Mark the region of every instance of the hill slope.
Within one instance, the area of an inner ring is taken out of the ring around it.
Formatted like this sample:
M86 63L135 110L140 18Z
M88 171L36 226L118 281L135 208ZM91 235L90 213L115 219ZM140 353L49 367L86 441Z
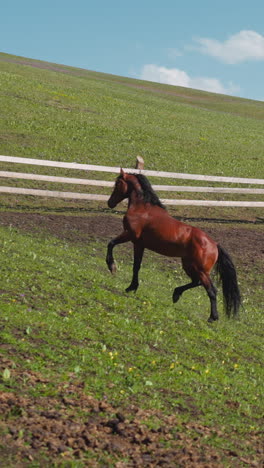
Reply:
M214 208L210 213L211 225L198 218L191 220L206 230L229 251L235 262L243 298L243 306L239 320L229 320L224 316L221 291L218 295L220 318L218 323L207 325L209 302L204 290L190 290L176 306L171 299L173 288L187 281L180 265L175 261L147 252L142 266L139 293L127 295L124 290L131 279L131 252L126 245L117 247L118 272L115 278L106 272L105 251L108 240L121 232L120 216L105 213L101 205L96 213L84 204L82 214L79 204L59 202L41 210L39 201L29 196L23 206L20 198L10 200L11 213L1 196L0 237L1 254L0 315L0 466L126 467L183 466L189 467L262 466L263 392L263 228L252 220L236 226L233 219L222 219ZM263 177L263 103L126 79L17 57L0 54L1 109L0 114L0 154L112 165L132 166L138 153L145 158L146 168L243 176Z
M263 172L264 146L263 122L264 118L264 103L203 92L189 89L140 81L18 57L0 54L0 63L1 107L0 146L2 154L112 165L122 165L127 167L134 163L135 155L140 154L145 158L147 169L155 169L184 172L251 177L260 177Z

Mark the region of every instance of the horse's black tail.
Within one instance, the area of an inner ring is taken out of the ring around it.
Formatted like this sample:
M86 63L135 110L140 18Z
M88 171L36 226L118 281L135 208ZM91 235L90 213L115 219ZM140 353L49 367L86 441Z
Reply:
M216 265L216 269L222 283L222 287L224 299L225 310L228 317L232 315L237 315L239 308L241 304L241 297L238 285L237 278L236 270L232 260L228 253L218 244L218 253L219 251L218 259Z

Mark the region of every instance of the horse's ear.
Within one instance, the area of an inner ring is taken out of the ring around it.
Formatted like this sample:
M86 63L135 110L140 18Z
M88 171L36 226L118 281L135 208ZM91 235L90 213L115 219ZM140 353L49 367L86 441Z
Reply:
M124 169L120 168L120 174L121 176L125 181L126 177L126 173L122 170Z

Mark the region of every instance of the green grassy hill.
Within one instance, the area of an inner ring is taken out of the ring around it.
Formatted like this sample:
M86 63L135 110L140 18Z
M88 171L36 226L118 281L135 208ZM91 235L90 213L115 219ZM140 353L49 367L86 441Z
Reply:
M120 214L105 213L105 207L61 201L43 204L35 198L1 197L0 230L1 264L0 301L0 465L11 467L121 467L186 466L235 467L262 466L263 458L263 225L260 211L252 218L252 211L181 209L177 215L196 214L193 222L208 230L214 238L225 246L235 260L244 305L237 321L224 317L221 290L218 296L220 319L218 323L208 324L209 302L203 289L189 290L175 306L171 299L173 288L186 282L180 263L146 252L140 276L141 283L137 294L127 295L124 290L131 280L131 249L126 245L115 249L118 268L116 278L108 274L105 262L106 243L121 227ZM0 154L7 155L129 167L134 166L136 154L144 157L146 169L246 177L263 177L264 143L264 103L139 81L6 55L0 53ZM246 217L235 221L235 212ZM15 169L6 163L2 168ZM24 171L34 172L29 166Z
M264 103L176 87L128 79L59 65L0 54L1 118L1 153L10 155L120 166L129 167L134 163L135 157L138 153L145 159L146 168L169 171L247 177L259 177L263 174L264 142L263 122L264 118Z

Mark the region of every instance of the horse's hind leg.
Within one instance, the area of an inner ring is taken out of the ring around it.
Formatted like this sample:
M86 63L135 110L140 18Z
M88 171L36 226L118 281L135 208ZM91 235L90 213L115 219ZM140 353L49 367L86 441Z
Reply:
M176 287L173 293L173 303L177 303L184 291L197 287L201 285L201 283L198 276L193 269L193 268L189 262L186 258L182 258L182 264L183 268L186 273L190 278L192 280L191 282L187 284L182 286Z
M201 283L204 287L210 300L210 304L211 308L210 311L210 315L208 319L208 322L212 322L218 320L217 304L216 302L217 290L212 281L209 275L203 272L199 273Z
M218 320L218 314L217 310L216 301L217 290L211 280L210 279L210 284L209 288L206 288L210 301L211 305L211 310L210 315L208 319L208 322L212 322Z
M208 273L206 273L199 268L194 266L194 264L190 263L186 259L182 259L182 264L183 268L187 275L191 278L192 282L180 287L178 287L174 290L173 297L173 302L177 302L183 292L189 289L202 285L205 289L210 300L210 307L211 305L210 315L208 321L211 322L218 320L218 314L217 310L216 299L217 291Z
M199 281L200 280L193 280L193 281L185 285L175 288L174 292L173 293L173 303L174 303L178 302L183 292L189 289L195 288L201 284Z

